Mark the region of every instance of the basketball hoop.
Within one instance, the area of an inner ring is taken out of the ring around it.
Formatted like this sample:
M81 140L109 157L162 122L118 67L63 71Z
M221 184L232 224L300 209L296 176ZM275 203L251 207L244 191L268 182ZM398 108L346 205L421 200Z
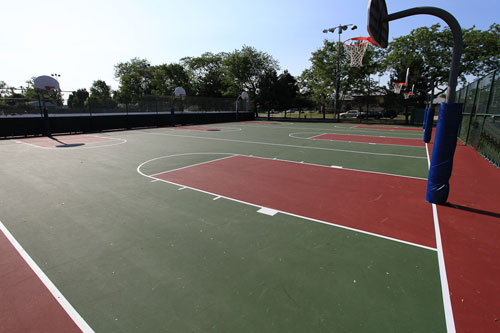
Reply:
M400 94L401 90L402 90L403 86L406 86L406 83L404 82L394 82L392 83L394 90L394 91L396 94Z
M371 37L356 37L347 40L343 42L344 47L346 51L349 55L351 60L350 65L352 67L362 67L362 63L363 57L367 49L368 45L372 43Z
M410 92L406 93L404 93L404 99L408 99L412 97L413 97L414 94Z
M55 79L53 77L47 76L40 76L34 79L34 88L40 90L38 91L45 92L55 90L60 90L59 82Z

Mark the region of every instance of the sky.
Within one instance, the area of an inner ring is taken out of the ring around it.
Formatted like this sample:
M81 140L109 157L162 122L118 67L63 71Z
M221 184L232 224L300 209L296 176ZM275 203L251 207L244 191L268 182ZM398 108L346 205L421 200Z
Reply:
M175 63L185 56L198 56L205 52L230 52L247 45L269 54L279 61L281 70L287 70L293 75L297 76L310 66L311 53L320 48L325 38L338 41L338 34L322 34L323 29L339 25L355 24L359 29L344 31L340 40L368 35L366 28L366 16L368 0L256 0L250 1L228 0L88 0L84 1L62 0L21 0L11 1L3 0L0 8L2 15L2 35L0 47L0 81L4 81L10 86L19 87L32 77L57 73L62 91L72 91L82 88L89 89L94 80L103 80L114 89L118 89L119 83L114 77L114 66L121 62L126 62L135 57L146 59L153 65ZM430 6L442 8L455 16L463 28L475 27L485 31L492 23L500 23L500 0L386 0L389 13L420 6ZM413 29L438 23L445 25L438 17L420 15L390 22L389 39L409 34Z

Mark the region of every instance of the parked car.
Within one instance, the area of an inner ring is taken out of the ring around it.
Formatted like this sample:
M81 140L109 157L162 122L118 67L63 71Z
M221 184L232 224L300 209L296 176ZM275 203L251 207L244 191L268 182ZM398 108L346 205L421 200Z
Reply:
M360 114L358 110L349 110L349 111L341 113L340 114L340 118L358 118Z
M360 112L359 117L360 118L364 119L373 118L378 119L382 118L383 114L381 111L367 110L369 111L364 111Z

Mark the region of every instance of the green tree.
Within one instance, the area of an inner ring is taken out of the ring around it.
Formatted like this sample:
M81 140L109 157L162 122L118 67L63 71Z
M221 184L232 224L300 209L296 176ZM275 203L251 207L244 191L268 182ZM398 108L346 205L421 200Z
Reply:
M423 27L412 30L410 34L396 38L390 42L385 52L383 64L390 74L392 82L404 82L407 68L410 68L412 81L410 84L414 84L417 90L430 91L430 80L434 81L439 89L438 94L443 93L447 87L451 62L453 42L451 31L447 28L442 28L440 24L436 24L429 27ZM460 66L459 81L466 82L467 75L482 76L500 66L500 28L499 24L494 24L486 31L481 31L474 28L463 29L464 46Z
M258 94L255 98L255 102L259 104L261 109L264 110L279 109L277 97L278 97L278 77L277 72L273 70L274 71L268 71L262 74L259 81L259 85Z
M319 105L323 108L332 102L335 94L336 84L336 78L338 73L340 79L339 92L339 104L336 109L341 110L342 101L346 95L353 92L364 93L368 93L373 87L373 83L367 84L369 75L377 73L381 68L379 64L380 52L371 47L368 47L363 59L363 66L359 68L350 66L350 58L340 43L324 40L323 46L312 53L311 62L311 67L303 71L299 79L301 93L309 95L315 103Z
M190 79L188 73L182 65L173 63L174 64L165 64L152 67L152 77L151 81L152 93L156 95L167 96L171 96L173 93L176 87L180 86L183 87L188 95L192 94Z
M152 88L151 83L153 75L153 71L148 60L144 59L134 58L127 62L115 65L115 78L119 80L120 85L119 90L116 96L119 102L129 103L130 102L136 102L143 96L152 94Z
M187 71L191 82L193 93L194 95L212 97L221 97L224 92L228 89L227 85L224 80L223 61L227 57L227 53L219 53L215 54L207 52L198 57L186 57L181 59L181 63Z
M242 91L247 91L252 99L255 99L261 78L263 78L265 73L279 70L278 61L268 54L264 52L258 51L254 48L249 46L243 46L241 50L236 50L228 55L223 61L223 66L224 80L227 85L227 89L224 93L225 96L237 97Z
M67 103L69 108L83 108L85 103L85 102L89 96L89 92L84 88L85 89L78 89L77 91L73 91L72 94L69 95Z
M87 100L93 108L97 107L104 108L115 107L117 103L113 100L112 95L111 87L107 85L105 81L101 80L94 81L90 90L90 95Z

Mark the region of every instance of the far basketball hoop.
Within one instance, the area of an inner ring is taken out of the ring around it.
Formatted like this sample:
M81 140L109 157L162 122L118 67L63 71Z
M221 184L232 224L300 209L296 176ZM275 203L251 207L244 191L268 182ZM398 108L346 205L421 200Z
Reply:
M343 42L344 47L346 51L349 55L351 60L350 65L352 67L362 67L362 63L363 57L368 47L372 42L370 37L356 37L347 40Z
M54 78L50 76L40 76L34 79L34 88L45 92L53 90L60 90L59 82Z
M181 97L181 99L184 99L185 95L186 97L186 92L184 88L180 87L176 87L174 91L174 95L177 97Z

